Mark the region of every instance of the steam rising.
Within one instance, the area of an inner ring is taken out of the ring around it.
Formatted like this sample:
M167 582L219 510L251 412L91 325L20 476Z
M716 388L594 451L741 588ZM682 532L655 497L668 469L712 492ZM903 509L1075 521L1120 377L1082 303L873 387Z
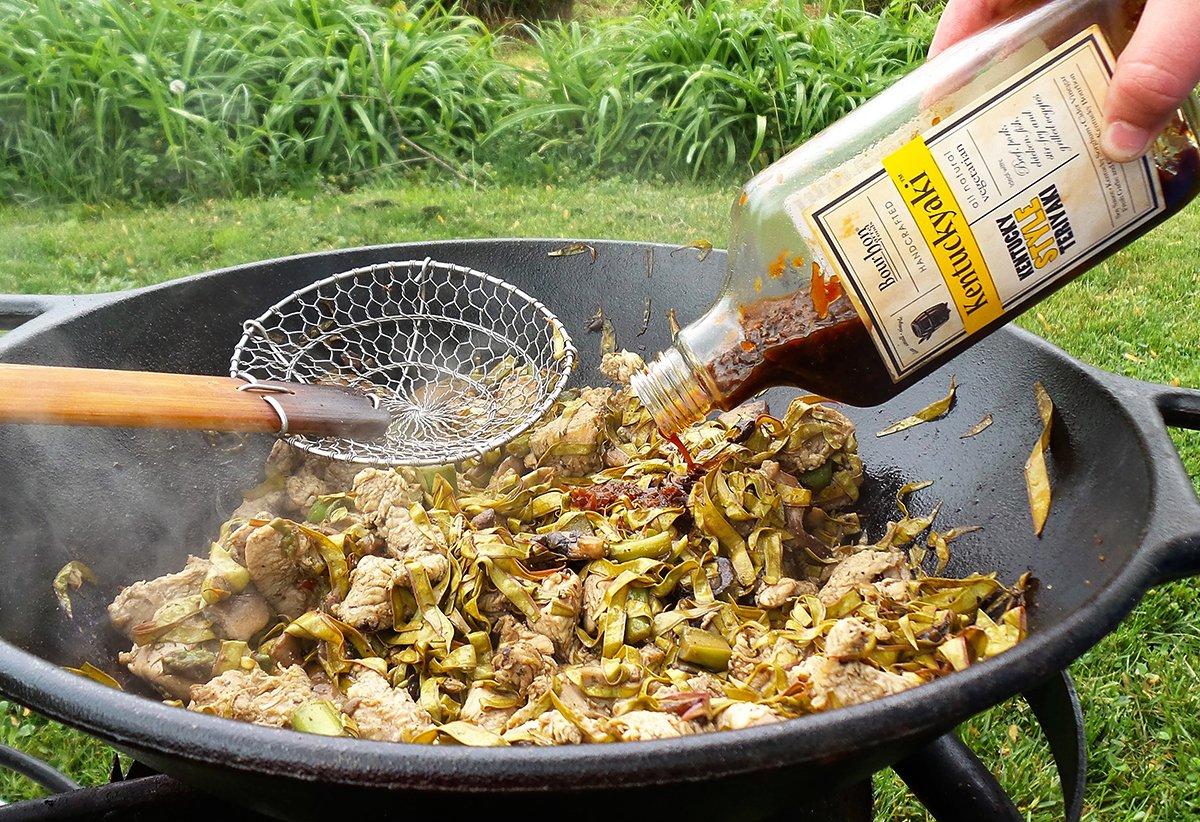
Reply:
M61 664L77 665L88 660L109 670L114 650L128 644L111 633L101 607L123 586L180 568L189 552L203 556L221 523L241 501L241 492L261 481L262 465L274 439L268 436L217 435L196 431L132 430L24 425L0 426L0 469L5 480L3 510L4 571L0 576L0 637ZM0 359L17 362L221 373L230 346L217 341L204 320L192 314L191 322L202 327L190 333L186 322L170 317L175 332L159 317L109 310L75 319L66 328L50 330L52 318L39 319L0 339ZM74 592L75 620L70 622L59 610L51 587L55 574L68 560L82 560L94 571L99 581ZM191 334L203 342L189 348L177 342ZM175 339L175 345L154 345L155 339ZM110 322L115 312L122 324Z

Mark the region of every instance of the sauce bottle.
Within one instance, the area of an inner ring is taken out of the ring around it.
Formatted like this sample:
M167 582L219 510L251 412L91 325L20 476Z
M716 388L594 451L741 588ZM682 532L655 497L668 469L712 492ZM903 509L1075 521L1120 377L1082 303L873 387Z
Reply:
M1189 100L1144 159L1120 166L1101 154L1102 107L1118 56L1131 37L1143 4L1122 0L1052 0L950 48L753 178L741 192L733 208L727 279L719 299L705 315L681 331L674 344L632 379L633 388L665 434L673 434L717 408L728 410L770 386L789 384L853 406L878 405L1181 209L1200 190L1200 155L1197 150L1197 100Z

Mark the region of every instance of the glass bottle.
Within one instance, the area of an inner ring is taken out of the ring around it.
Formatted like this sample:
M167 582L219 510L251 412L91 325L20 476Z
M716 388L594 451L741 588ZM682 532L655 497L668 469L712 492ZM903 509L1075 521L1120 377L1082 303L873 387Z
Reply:
M789 384L853 406L878 405L1185 206L1200 189L1196 99L1187 102L1144 160L1124 165L1111 164L1100 152L1101 108L1116 58L1129 41L1143 4L1123 0L1053 0L974 36L939 55L754 177L734 202L726 284L712 309L680 332L674 344L633 378L632 386L665 434L673 434L717 408L729 410L770 386Z

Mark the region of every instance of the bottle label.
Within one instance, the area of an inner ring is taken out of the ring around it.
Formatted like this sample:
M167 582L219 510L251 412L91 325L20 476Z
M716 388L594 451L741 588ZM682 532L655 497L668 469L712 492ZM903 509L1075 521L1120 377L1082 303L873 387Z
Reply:
M884 158L880 167L824 199L789 202L789 213L808 221L800 230L813 234L868 327L894 380L898 381L933 358L1037 297L1063 275L1086 264L1165 210L1158 174L1149 156L1125 165L1111 163L1101 154L1102 106L1116 62L1100 28L1094 26L1023 70L1020 74Z

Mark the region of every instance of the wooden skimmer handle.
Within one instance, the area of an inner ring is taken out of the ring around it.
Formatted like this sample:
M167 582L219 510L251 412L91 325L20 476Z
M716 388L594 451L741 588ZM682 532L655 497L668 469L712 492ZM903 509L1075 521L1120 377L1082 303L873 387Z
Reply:
M389 420L387 412L376 408L366 395L335 386L316 386L276 382L261 382L248 387L246 380L224 377L115 370L0 364L0 423L31 423L92 426L214 430L218 431L304 434L368 439L383 435Z

